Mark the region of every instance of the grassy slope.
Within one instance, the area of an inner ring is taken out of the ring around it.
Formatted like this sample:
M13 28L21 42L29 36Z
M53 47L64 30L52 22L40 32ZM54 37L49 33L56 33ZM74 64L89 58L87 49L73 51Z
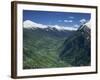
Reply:
M63 43L65 39L66 38L61 38L52 36L48 36L44 34L45 35L41 34L37 33L38 32L30 33L30 32L26 34L24 31L24 49L23 47L24 55L23 57L24 59L23 66L24 64L23 68L25 69L38 68L47 68L58 67L62 67L69 66L71 65L63 61L59 58L59 48Z
M23 49L24 53L23 60L24 58L23 66L24 64L23 68L25 69L42 68L48 68L61 67L78 66L86 66L90 65L91 60L90 55L91 57L90 52L90 40L87 40L87 34L85 33L83 34L80 30L79 32L75 32L73 36L69 37L65 37L60 35L54 35L55 33L48 32L37 30L24 30L24 36L23 34L24 42L24 46L23 44L24 48ZM59 34L61 34L60 32Z

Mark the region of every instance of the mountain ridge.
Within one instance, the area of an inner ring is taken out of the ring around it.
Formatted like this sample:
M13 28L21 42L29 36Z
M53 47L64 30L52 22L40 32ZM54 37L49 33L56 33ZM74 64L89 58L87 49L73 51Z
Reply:
M54 28L58 30L58 31L65 30L76 31L77 29L78 28L70 27L65 26L67 27L63 26L55 25L46 25L34 22L30 20L27 20L23 22L23 27L29 29L27 28L37 29L38 28L45 29L49 28L53 30Z
M91 53L90 54L91 50L91 31L90 26L89 28L87 24L82 24L84 25L81 25L77 31L73 35L66 39L61 47L61 51L59 57L66 62L70 62L71 65L76 66L89 66L91 62L91 57L90 59Z

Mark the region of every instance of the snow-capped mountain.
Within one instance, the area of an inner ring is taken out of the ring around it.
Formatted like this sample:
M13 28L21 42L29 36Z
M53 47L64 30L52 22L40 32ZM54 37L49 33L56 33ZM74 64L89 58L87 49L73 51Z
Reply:
M91 22L89 21L81 25L78 29L78 31L82 30L80 31L87 33L88 36L90 36L91 26Z
M91 21L88 21L88 22L83 25L86 25L90 30L91 28Z
M68 27L56 25L46 25L34 22L30 20L27 20L23 22L23 27L26 28L37 29L38 28L45 29L49 30L47 29L54 30L55 29L60 31L63 30L67 30L74 31L78 29L73 27Z
M89 21L83 24L81 24L81 26L77 29L80 30L86 28L91 29L91 22Z
M23 27L26 28L34 28L32 29L37 28L47 28L47 26L40 24L37 23L30 20L26 20L25 22L24 20Z

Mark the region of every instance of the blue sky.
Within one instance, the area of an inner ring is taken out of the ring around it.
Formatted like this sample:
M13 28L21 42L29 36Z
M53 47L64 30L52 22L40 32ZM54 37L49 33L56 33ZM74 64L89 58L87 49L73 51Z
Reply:
M42 24L45 25L57 25L67 27L77 27L83 22L81 21L85 22L84 21L86 22L90 20L91 16L91 14L89 13L82 13L68 12L57 12L45 11L41 11L27 10L23 10L23 21L30 20L36 23Z

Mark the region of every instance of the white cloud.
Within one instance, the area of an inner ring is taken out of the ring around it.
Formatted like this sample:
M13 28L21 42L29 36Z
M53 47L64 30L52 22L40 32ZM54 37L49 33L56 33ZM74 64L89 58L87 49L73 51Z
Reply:
M74 27L77 28L80 26L76 24L75 23Z
M65 24L66 23L70 22L69 23L74 22L71 20L64 20Z
M78 29L73 27L69 27L65 26L67 27L63 26L53 25L49 25L53 28L56 28L58 30L76 30Z
M74 22L71 20L69 20L69 22Z
M77 30L77 28L71 27L62 27L62 30Z
M23 27L26 28L34 28L32 29L37 28L41 28L43 29L48 28L52 28L50 29L55 28L60 31L61 30L77 30L77 28L65 26L53 25L46 25L34 22L30 20L27 20L23 22Z
M86 19L82 19L81 18L80 23L85 23L86 21Z
M63 21L67 23L68 21L69 20L65 20Z

